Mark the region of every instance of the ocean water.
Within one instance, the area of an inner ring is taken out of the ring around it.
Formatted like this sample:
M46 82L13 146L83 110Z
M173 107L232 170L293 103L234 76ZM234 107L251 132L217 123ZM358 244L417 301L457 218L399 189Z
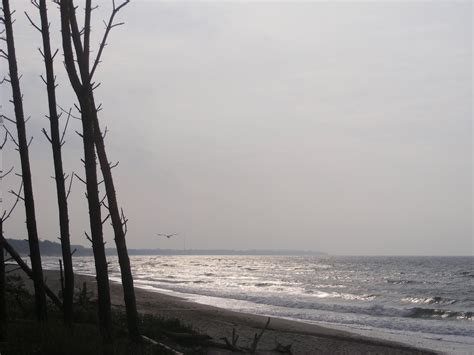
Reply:
M304 256L131 256L136 286L186 297L192 301L244 312L285 318L337 328L455 354L474 353L474 257L376 257ZM76 257L75 262L75 272L94 275L93 257ZM115 280L120 281L119 267L116 257L110 257L110 277ZM57 269L57 258L45 258L45 268Z

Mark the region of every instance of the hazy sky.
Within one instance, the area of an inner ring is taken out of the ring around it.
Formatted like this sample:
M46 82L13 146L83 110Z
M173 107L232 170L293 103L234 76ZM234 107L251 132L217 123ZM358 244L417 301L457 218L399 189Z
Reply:
M154 233L179 233L186 236L188 248L239 248L312 249L338 254L467 254L473 253L472 218L472 30L473 10L471 1L325 2L214 2L134 1L121 12L119 18L127 23L113 31L97 74L102 84L96 92L96 101L103 103L100 120L110 128L106 143L110 159L121 161L114 173L120 202L129 218L128 246L137 247L182 248L182 238L165 240L155 237ZM40 237L53 240L59 235L51 150L40 129L47 126L46 92L39 76L45 69L36 48L42 46L39 34L29 25L23 13L25 9L38 18L29 1L12 1L12 7L17 8L15 31L26 113L32 116L28 129L34 137L31 154ZM83 183L75 182L70 200L70 215L73 243L88 245L83 233L89 229ZM81 139L73 132L80 129L80 122L73 120L64 150L66 171L75 171L83 176ZM59 102L65 107L72 107L74 100L59 55L56 64ZM23 205L5 227L8 236L26 238ZM99 1L101 8L94 13L94 44L98 44L109 9L109 1ZM3 152L3 168L19 167L17 153L10 144ZM60 47L58 9L50 4L55 47ZM0 89L2 107L11 115L10 86L3 85ZM4 192L18 185L18 177L10 177L4 181ZM108 246L113 246L111 226L105 229ZM7 69L4 60L1 64L3 75Z

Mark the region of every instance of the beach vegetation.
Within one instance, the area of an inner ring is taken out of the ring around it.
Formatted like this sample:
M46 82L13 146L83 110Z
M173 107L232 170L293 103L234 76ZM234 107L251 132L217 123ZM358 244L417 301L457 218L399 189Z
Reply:
M97 301L87 289L86 283L75 295L73 320L72 327L64 327L62 311L50 304L47 321L40 323L34 318L35 308L34 298L30 293L20 272L11 268L6 278L6 301L8 305L8 316L1 333L0 351L1 355L36 354L95 354L102 353L106 350L115 354L165 354L174 353L167 349L181 349L185 353L195 349L198 354L203 345L203 338L189 326L176 319L166 318L150 315L143 315L139 317L140 327L144 335L155 342L143 341L139 343L132 341L128 336L126 314L120 309L113 309L111 315L113 322L112 330L113 344L104 344L101 334L97 325ZM179 343L171 336L174 334L189 335L188 339Z

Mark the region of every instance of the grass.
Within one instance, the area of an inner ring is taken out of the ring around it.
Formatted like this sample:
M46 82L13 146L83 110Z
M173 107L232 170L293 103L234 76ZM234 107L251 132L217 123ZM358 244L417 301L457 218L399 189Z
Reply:
M86 354L90 355L104 353L105 349L97 325L97 316L96 303L90 301L85 287L76 297L75 304L74 325L70 328L64 325L61 312L50 304L47 322L40 324L35 319L34 300L24 286L24 282L20 276L11 275L7 279L7 290L6 294L8 319L1 332L0 355L61 354ZM193 336L198 335L192 328L184 324L179 319L167 319L150 315L142 315L140 321L140 329L142 334L150 338L168 345L184 353L198 354L203 352L202 338ZM112 314L113 318L113 353L118 355L125 354L166 354L167 352L159 349L155 346L144 344L133 344L128 339L125 314L120 311L114 310ZM170 334L189 334L185 341L177 342Z

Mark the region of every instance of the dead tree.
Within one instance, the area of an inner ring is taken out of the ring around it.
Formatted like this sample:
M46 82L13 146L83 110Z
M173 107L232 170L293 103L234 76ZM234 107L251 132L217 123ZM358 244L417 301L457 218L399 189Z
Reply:
M3 339L3 325L6 320L7 315L6 308L6 302L5 297L6 287L5 266L4 249L2 241L3 233L3 225L5 213L0 217L0 339ZM13 169L12 169L5 173L4 174L2 169L0 176L0 181L3 181L4 177L8 175ZM7 140L7 136L6 134L3 142L0 146L0 150L3 154L3 149ZM0 201L3 208L3 196ZM3 116L2 121L3 123Z
M15 113L15 120L18 137L17 145L20 155L21 167L24 190L24 201L29 244L35 294L36 313L38 320L42 321L46 320L47 314L47 309L43 278L43 274L36 221L31 172L29 158L29 144L27 140L23 107L22 96L19 79L14 41L12 21L12 15L9 4L9 0L2 0L3 4L3 14L5 16L1 19L5 26L7 48L7 52L2 50L2 55L8 60L9 68L9 79L12 89L13 101Z
M110 294L107 263L104 246L101 213L101 203L99 198L96 159L94 143L94 127L91 117L94 110L93 103L90 99L91 85L87 82L81 82L76 70L74 53L72 48L71 37L71 31L76 24L71 23L71 14L74 10L72 1L68 0L60 0L61 24L63 50L66 69L70 81L78 100L81 113L82 128L83 130L82 135L84 150L84 162L86 178L85 180L86 184L90 221L91 234L90 239L92 245L95 262L98 295L99 313L99 327L102 335L106 343L110 342L112 337L111 324L111 311Z
M126 242L127 220L124 215L118 204L113 178L111 171L113 167L108 160L104 143L104 137L101 132L98 117L98 108L96 105L93 91L96 86L92 81L93 77L101 58L109 34L112 28L122 24L120 23L114 23L115 16L129 1L127 0L116 6L114 1L112 13L106 26L105 33L100 45L98 53L90 68L90 27L92 7L91 0L86 0L85 13L85 23L83 33L84 40L82 42L74 10L71 11L70 16L73 42L75 46L78 66L81 74L82 84L90 89L87 92L87 101L91 103L92 109L89 113L94 126L94 141L104 181L108 204L104 204L109 213L114 231L115 240L119 262L121 270L121 276L125 302L129 334L132 340L139 341L140 337L138 327L138 315L137 311L133 280Z
M96 111L94 112L95 132L95 140L97 152L104 180L108 203L107 209L110 215L114 231L115 241L121 273L121 277L124 295L124 299L126 308L127 322L129 334L132 340L139 341L140 337L138 325L139 320L137 311L136 302L133 279L126 241L127 223L128 221L124 215L123 211L119 211L115 188L111 171L112 167L108 161L102 135L100 129Z
M48 118L50 123L50 135L43 129L44 134L52 146L56 187L58 208L59 212L60 239L62 251L62 257L64 264L65 285L63 291L63 311L65 323L72 323L73 311L74 278L70 240L69 220L66 184L66 178L63 167L61 147L64 143L64 135L71 115L68 115L64 130L61 134L59 124L59 117L57 109L56 94L56 89L53 60L58 51L52 54L46 0L31 1L39 11L41 20L40 26L36 25L27 14L27 16L31 23L42 35L43 47L43 51L39 50L45 62L46 79L42 78L46 85L47 89L49 112ZM72 183L73 175L70 178Z

